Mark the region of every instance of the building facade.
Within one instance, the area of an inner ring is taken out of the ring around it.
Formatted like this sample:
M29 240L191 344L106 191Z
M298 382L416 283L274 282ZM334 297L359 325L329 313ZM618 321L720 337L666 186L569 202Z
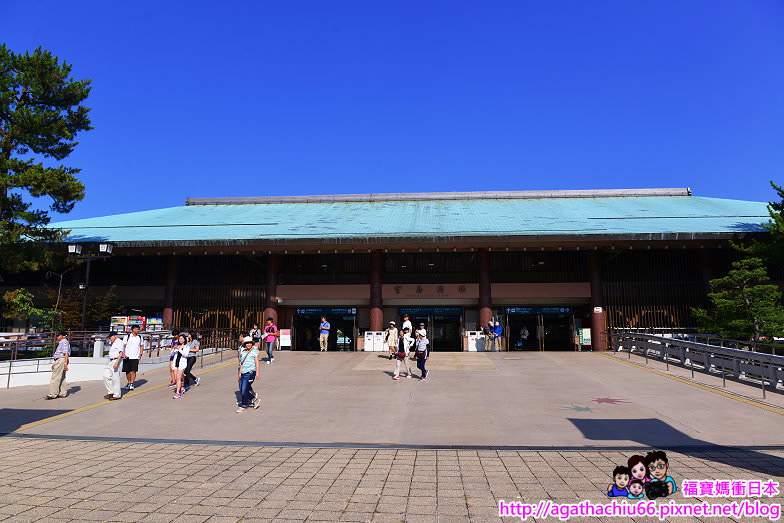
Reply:
M687 189L650 189L644 190L444 193L311 196L267 198L192 198L180 207L53 224L70 232L67 241L89 247L104 241L114 244L113 258L92 265L91 293L116 285L120 302L147 315L163 315L164 322L178 327L244 329L268 317L292 331L292 349L311 350L317 348L319 318L325 314L333 325L331 349L361 349L363 331L381 331L390 320L399 323L404 314L428 327L434 350L464 350L466 332L479 330L491 320L503 324L507 348L523 350L573 350L579 347L578 333L590 328L593 349L605 349L607 328L692 328L690 308L706 305L707 280L724 273L735 255L729 243L765 234L766 204L696 197Z

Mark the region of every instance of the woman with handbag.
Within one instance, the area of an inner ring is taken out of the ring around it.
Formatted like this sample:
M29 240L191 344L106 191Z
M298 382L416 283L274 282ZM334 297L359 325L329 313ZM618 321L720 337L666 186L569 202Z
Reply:
M414 341L411 337L408 328L403 328L400 334L398 344L396 355L396 364L395 373L393 377L394 380L398 380L400 376L401 364L404 364L406 368L408 378L413 378L411 368L408 360L409 350Z
M415 353L417 360L417 367L421 372L420 380L424 381L427 380L429 374L426 368L426 362L429 357L429 342L426 336L426 332L424 329L420 329L416 331L417 338L415 344Z

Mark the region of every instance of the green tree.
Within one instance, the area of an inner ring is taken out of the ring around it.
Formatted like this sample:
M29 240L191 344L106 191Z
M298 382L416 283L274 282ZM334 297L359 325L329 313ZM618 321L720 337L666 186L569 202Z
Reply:
M78 143L75 139L78 133L91 129L88 108L82 104L90 93L90 80L75 80L70 77L72 67L39 47L33 53L16 54L5 45L0 45L0 253L0 272L18 272L24 270L38 270L47 265L57 253L48 244L61 239L63 233L46 227L50 220L50 212L69 213L75 202L84 198L84 186L76 176L81 170L59 163L71 154ZM38 198L51 199L48 210L39 208Z
M738 339L752 339L755 343L761 335L780 336L784 327L784 309L781 305L781 293L776 285L768 284L769 279L763 261L758 258L746 258L732 264L732 268L727 275L710 281L711 292L708 294L714 306L710 311L703 309L691 310L702 330Z

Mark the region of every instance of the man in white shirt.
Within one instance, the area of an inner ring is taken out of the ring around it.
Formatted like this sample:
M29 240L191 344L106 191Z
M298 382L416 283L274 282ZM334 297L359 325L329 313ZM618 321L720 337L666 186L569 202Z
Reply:
M127 384L126 389L130 391L134 390L134 383L138 370L140 357L144 349L144 343L140 333L140 327L134 324L131 329L131 334L126 337L124 341L124 351L123 372L126 372Z
M118 336L116 330L109 333L109 340L111 344L109 351L109 360L104 370L104 381L107 393L104 397L108 400L113 401L121 399L120 374L120 362L124 357L124 350L125 344Z
M408 315L409 314L404 314L403 317L403 321L401 329L401 331L407 329L408 329L409 333L413 330L413 327Z

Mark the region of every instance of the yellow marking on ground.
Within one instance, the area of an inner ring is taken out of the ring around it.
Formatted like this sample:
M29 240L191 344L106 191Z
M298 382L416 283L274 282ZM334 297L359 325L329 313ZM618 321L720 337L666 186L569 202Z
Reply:
M719 390L715 388L688 380L665 372L650 368L634 362L618 358L608 354L602 353L596 353L600 355L618 362L634 366L640 369L654 373L661 376L666 377L697 388L723 396L743 403L769 411L780 415L784 415L784 408L777 407L746 398L730 392Z
M435 352L427 361L427 370L448 370L493 371L497 369L493 362L485 353L463 352L450 353L446 352L441 353ZM392 371L395 367L395 360L388 360L388 353L380 352L371 352L351 370L358 371ZM409 360L412 369L416 369L416 360Z
M110 400L104 400L93 404L77 408L73 410L46 418L22 425L12 432L19 432L25 430L47 423L54 421L87 411L114 402ZM166 387L168 387L168 382L163 384L155 385L132 391L122 396L122 400ZM232 365L236 365L236 362L229 362L218 366L200 371L198 375L200 376L207 373L225 368ZM153 369L149 372L159 369Z

